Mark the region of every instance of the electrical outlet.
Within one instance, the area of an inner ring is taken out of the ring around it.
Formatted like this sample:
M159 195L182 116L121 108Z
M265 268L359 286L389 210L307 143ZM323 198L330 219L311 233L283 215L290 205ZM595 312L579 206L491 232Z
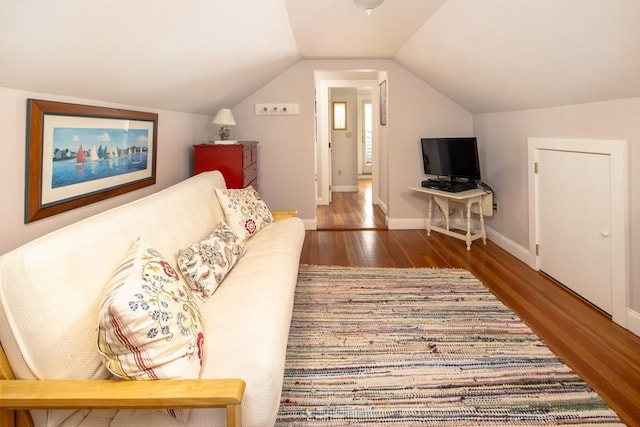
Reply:
M493 211L497 213L498 211L498 202L494 202L493 205Z

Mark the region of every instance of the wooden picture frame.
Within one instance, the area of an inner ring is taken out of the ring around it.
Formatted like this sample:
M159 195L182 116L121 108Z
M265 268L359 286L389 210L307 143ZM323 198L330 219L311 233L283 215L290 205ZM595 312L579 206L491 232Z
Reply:
M156 151L158 114L126 110L33 99L27 99L27 128L25 194L25 224L30 222L93 203L147 186L154 185L156 181Z
M333 116L332 125L332 130L347 130L347 102L343 101L337 102L332 102L332 118Z
M379 92L380 106L380 126L387 126L387 83L385 79L379 84L380 94Z

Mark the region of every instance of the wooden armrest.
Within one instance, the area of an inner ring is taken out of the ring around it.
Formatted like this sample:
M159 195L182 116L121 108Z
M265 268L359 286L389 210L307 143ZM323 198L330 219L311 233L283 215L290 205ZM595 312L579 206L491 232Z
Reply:
M121 409L164 408L192 408L223 407L229 405L237 405L241 403L245 385L244 381L239 379L211 379L177 380L126 381L118 380L0 380L0 407L11 409L117 408Z
M288 210L284 211L273 211L271 212L273 217L275 221L287 218L296 217L297 215L297 210Z
M95 409L194 408L226 408L227 416L227 426L241 426L240 407L245 388L245 382L240 379L207 379L175 380L126 381L118 380L0 380L0 426L12 418L8 410L25 409Z

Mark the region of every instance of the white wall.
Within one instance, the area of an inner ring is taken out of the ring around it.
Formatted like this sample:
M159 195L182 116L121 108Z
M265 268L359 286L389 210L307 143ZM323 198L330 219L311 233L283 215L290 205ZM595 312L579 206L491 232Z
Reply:
M388 211L391 228L411 228L403 221L409 217L414 225L417 218L424 218L425 199L411 194L406 187L418 185L423 178L419 145L419 137L442 135L470 135L473 129L471 114L393 61L385 60L302 60L233 108L237 124L233 131L234 138L259 140L259 176L261 192L272 209L298 209L298 215L308 223L315 221L314 86L314 71L319 70L378 70L388 81L388 125L380 128L379 147L379 172L381 201ZM254 103L300 103L300 114L293 116L255 116Z
M640 263L636 262L640 257L640 172L640 97L586 104L534 110L488 114L478 114L474 116L474 131L479 141L483 180L494 189L499 206L497 214L485 220L488 227L523 248L529 248L529 234L527 164L527 138L532 137L579 138L594 139L619 139L629 141L629 206L631 254L631 308L640 312Z
M96 101L9 89L0 87L0 133L2 166L0 170L0 198L2 205L0 212L0 255L26 242L46 233L91 215L157 191L182 180L190 176L192 154L190 148L193 144L207 141L211 130L208 116L147 109L131 106L117 105ZM24 225L24 210L27 98L32 98L91 105L121 108L158 113L157 170L155 185L30 223Z
M421 226L426 213L426 198L407 189L410 186L419 186L421 181L426 177L423 173L423 168L420 145L420 137L455 136L465 136L472 135L473 129L472 115L412 74L398 66L396 73L390 73L388 81L388 91L387 146L389 161L389 228L418 228L414 219L419 218Z
M298 210L298 216L307 222L315 220L315 202L314 167L315 163L314 144L314 80L313 71L307 72L307 68L298 63L283 73L233 108L233 112L237 125L232 130L233 139L258 141L258 177L261 195L272 210ZM254 103L299 103L299 115L254 115Z

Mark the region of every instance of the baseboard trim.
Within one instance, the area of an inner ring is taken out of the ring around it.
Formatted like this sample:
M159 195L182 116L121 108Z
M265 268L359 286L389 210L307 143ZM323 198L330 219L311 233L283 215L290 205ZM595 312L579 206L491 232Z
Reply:
M331 191L334 192L358 192L359 190L358 186L357 185L353 186L336 186L332 185L331 187Z
M640 336L640 312L634 310L630 308L627 308L626 324L626 328L633 333L638 336Z
M305 229L306 230L316 230L317 228L317 219L315 218L311 219L302 219Z
M513 241L490 227L486 227L487 236L490 240L515 257L532 268L537 269L530 265L529 260L530 257L528 248L522 246Z
M388 215L388 210L387 205L383 202L379 200L378 200L373 204L377 205L382 210L385 215Z
M501 234L490 227L486 227L487 234L487 238L518 259L528 265L529 253L528 249L520 245ZM388 218L388 228L391 230L414 229L426 229L426 218ZM476 224L474 220L473 227L479 227L479 223Z
M419 229L426 229L426 218L404 218L396 219L387 217L387 225L390 231L391 230Z

